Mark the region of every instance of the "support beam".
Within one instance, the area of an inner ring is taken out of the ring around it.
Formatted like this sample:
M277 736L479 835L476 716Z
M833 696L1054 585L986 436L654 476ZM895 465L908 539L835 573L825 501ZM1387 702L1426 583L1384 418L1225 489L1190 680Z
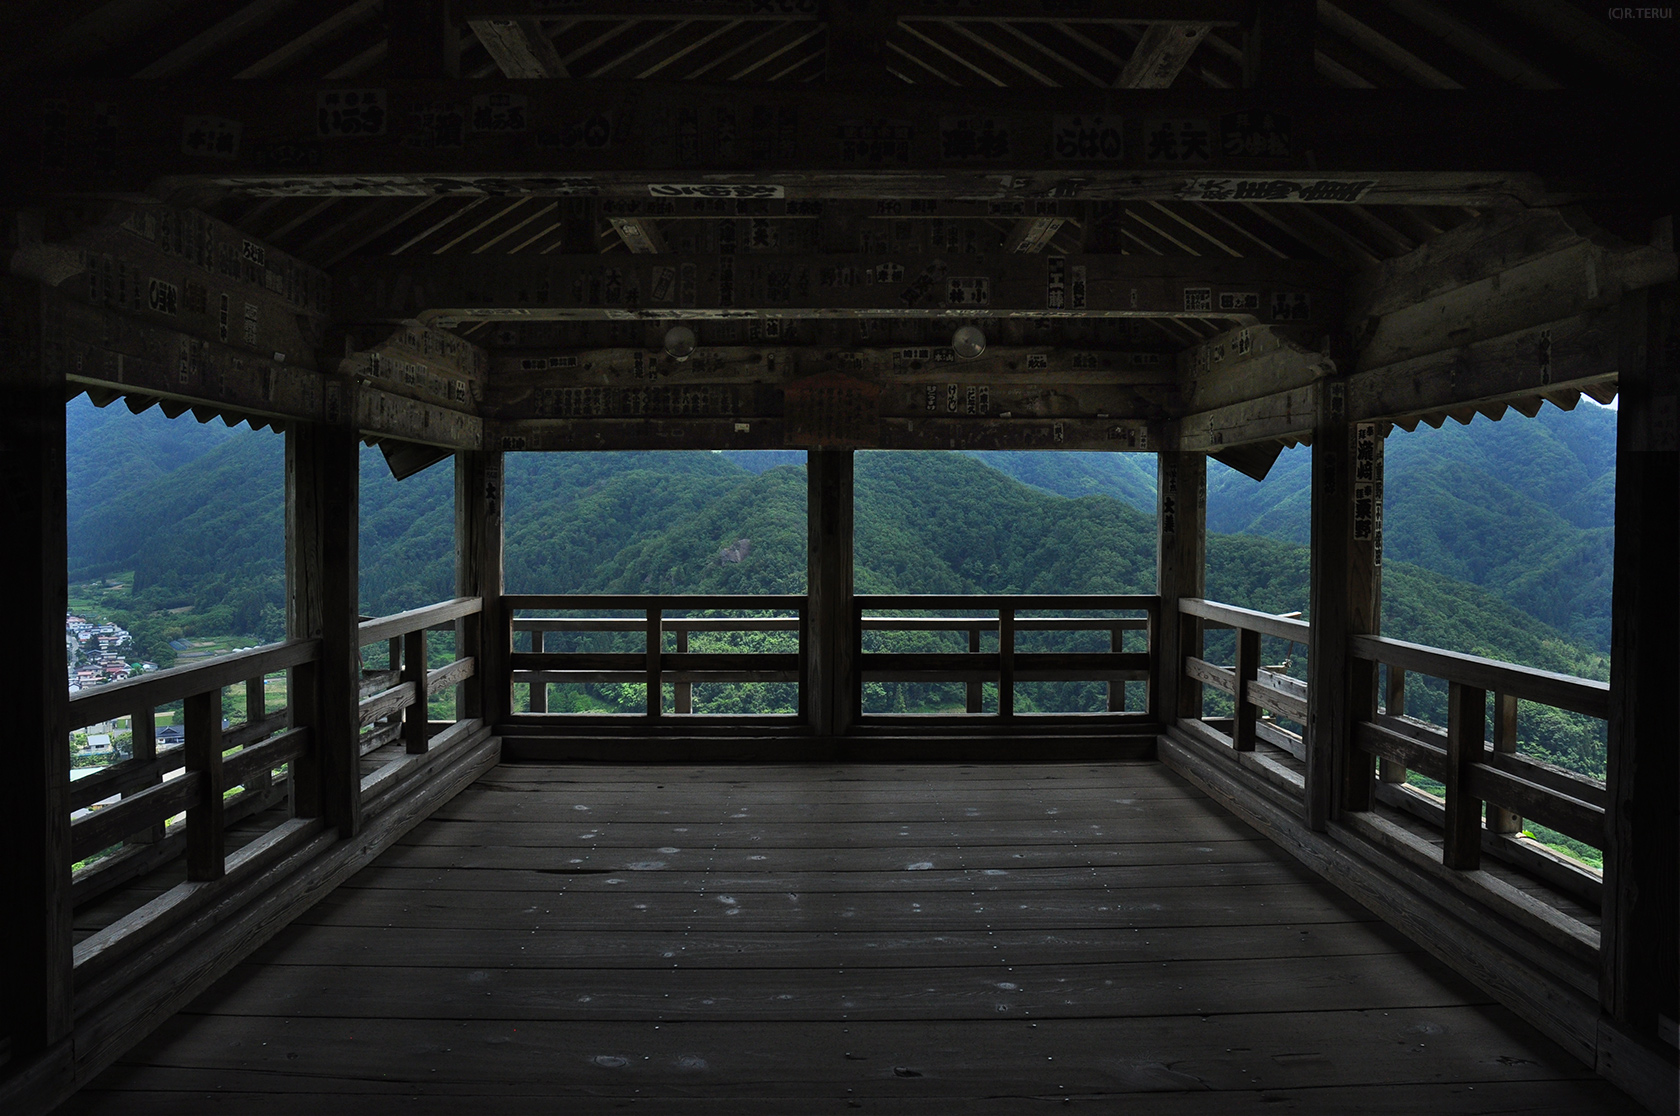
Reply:
M476 659L474 675L457 687L457 717L476 717L493 726L503 719L511 708L511 685L508 664L512 644L502 599L504 584L504 486L503 455L500 451L458 452L455 470L456 595L482 598L481 612L456 622L457 655Z
M1192 54L1211 28L1209 24L1176 24L1156 23L1147 27L1115 83L1115 88L1146 89L1164 89L1170 86Z
M60 195L70 182L81 194L136 198L146 195L213 198L228 190L295 197L468 194L736 199L857 198L1139 200L1144 198L1284 202L1536 206L1622 191L1641 167L1613 158L1582 162L1579 149L1621 152L1630 161L1649 144L1640 102L1626 94L1565 91L1330 90L1288 87L1245 90L960 89L903 85L850 89L843 99L814 84L778 87L773 97L746 83L451 81L394 78L347 89L343 82L278 86L261 81L177 87L156 83L39 85L33 93L64 111L20 116L16 146L46 154L13 169L22 196ZM1205 162L1163 162L1151 152L1146 121L1160 117L1205 122L1212 138ZM504 104L508 112L487 112L449 131L451 171L438 168L436 105ZM1115 142L1064 144L1075 118L1111 122ZM903 130L903 143L858 145L858 121L890 120ZM123 127L110 135L99 107L123 105Z
M1337 371L1327 354L1297 343L1275 326L1239 326L1179 353L1177 360L1184 409L1194 414L1312 385Z
M567 78L571 76L540 22L534 19L515 19L469 20L469 27L508 79Z
M1064 224L1064 218L1053 215L1022 217L1017 221L1005 239L1004 250L1010 253L1037 254L1047 249Z
M1170 317L1223 320L1248 326L1271 320L1327 328L1341 320L1337 292L1344 280L1338 269L1313 262L1266 259L1171 258L1140 255L1061 255L993 254L880 257L866 254L585 256L431 257L412 261L348 260L336 275L335 304L344 318L359 321L419 320L442 328L463 321L659 320L757 317L783 319L1022 317Z
M452 11L452 0L405 0L388 8L388 46L385 69L389 74L403 78L449 80L459 78L459 30Z
M1089 0L913 0L870 0L868 7L889 12L898 18L951 22L1009 20L1053 20L1072 23L1136 23L1202 21L1236 27L1248 19L1253 0L1127 0L1123 12L1110 10ZM691 0L636 0L629 9L622 0L566 0L561 10L569 17L600 20L631 18L664 19L686 18L720 20L796 21L843 16L848 10L813 0L706 0L702 6ZM555 0L458 0L457 9L467 20L552 15L558 7ZM862 7L858 0L841 0L851 8Z
M1680 672L1675 633L1680 626L1675 557L1680 548L1680 447L1675 426L1680 413L1676 289L1672 283L1622 301L1617 354L1621 377L1616 466L1615 564L1612 602L1611 689L1607 765L1608 808L1600 988L1601 1004L1619 1029L1654 1045L1662 1016L1671 1032L1679 1013L1676 958L1680 905L1677 901L1676 806L1680 782L1674 697Z
M1337 758L1352 747L1347 642L1351 621L1352 576L1347 563L1352 527L1352 464L1350 460L1345 381L1335 380L1325 383L1314 428L1311 470L1310 602L1308 618L1311 624L1309 647L1308 716L1306 727L1306 822L1311 829L1322 832L1337 807L1336 777L1341 761Z
M311 753L297 761L295 786L298 816L321 816L343 836L355 836L361 825L358 703L360 674L358 635L358 439L354 428L342 423L297 423L286 430L288 638L318 638L322 640L320 661L292 671L289 686L295 722L313 728Z
M0 1034L10 1038L12 1063L18 1066L68 1036L73 1023L68 698L63 620L67 608L64 384L61 375L43 360L41 291L36 283L0 278L0 389L7 401L0 409L0 511L15 544L4 548L0 569L15 599L6 640L0 642L0 679L7 711L7 730L0 745L6 776L0 780L0 827L8 849L0 875L7 913L0 920L0 988L6 1004Z
M810 648L802 648L806 662L807 714L813 729L821 736L836 737L846 734L858 713L860 696L856 669L859 641L853 598L853 452L848 449L814 449L807 452L808 502L808 611L805 632L810 641Z
M1186 656L1199 657L1202 652L1201 621L1179 613L1178 601L1185 598L1202 598L1205 594L1206 548L1206 457L1200 453L1166 452L1158 454L1157 506L1157 591L1161 597L1160 624L1151 641L1158 648L1157 693L1151 697L1151 712L1164 724L1202 715L1201 684L1185 676L1182 665Z

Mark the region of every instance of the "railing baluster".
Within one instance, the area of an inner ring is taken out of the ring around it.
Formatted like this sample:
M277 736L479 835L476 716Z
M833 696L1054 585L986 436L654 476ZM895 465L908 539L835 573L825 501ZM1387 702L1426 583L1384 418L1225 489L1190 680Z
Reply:
M1482 802L1470 794L1471 768L1483 757L1486 690L1453 681L1449 681L1449 696L1443 862L1449 869L1472 870L1479 867Z
M148 706L135 711L131 716L131 758L138 763L149 763L153 765L153 770L139 790L162 783L162 772L156 770L156 713L154 708ZM152 844L162 840L165 835L165 824L161 819L157 824L130 839L136 843Z
M189 881L210 881L222 878L225 864L225 847L221 737L222 733L222 693L219 688L187 697L184 703L185 738L184 745L186 771L202 775L203 799L186 810L187 873Z
M1386 695L1386 712L1392 716L1403 716L1405 709L1405 683L1406 671L1390 663L1386 668L1387 672ZM1407 771L1404 765L1385 757L1379 760L1379 777L1382 782L1394 784L1406 783Z
M402 640L402 681L414 686L414 699L404 712L403 735L407 754L425 754L429 748L429 699L427 689L427 674L426 631L422 629L406 634Z
M245 681L246 723L250 724L260 722L266 718L266 704L265 681L261 675ZM248 791L260 793L265 792L272 786L272 772L265 769L246 781L245 786Z
M1254 751L1256 740L1256 725L1258 708L1250 699L1250 684L1257 680L1260 655L1260 633L1256 630L1237 628L1234 679L1234 717L1232 737L1235 751Z
M692 690L691 683L684 681L674 683L674 710L679 715L692 713ZM689 649L689 633L686 627L679 627L675 632L675 652L680 653L687 653Z
M662 610L656 607L648 607L646 615L646 651L647 655L646 678L646 711L649 718L662 716L661 656L662 652Z
M983 682L979 680L969 680L965 686L965 711L970 714L979 714L983 708ZM981 650L982 635L980 624L975 624L968 629L968 652L977 655Z
M547 682L534 680L529 683L528 710L532 713L547 713ZM545 633L541 627L528 628L529 647L532 652L541 653L544 649Z
M999 689L998 716L1007 718L1014 716L1014 669L1013 662L1015 609L1003 606L999 611Z
M1126 682L1122 680L1110 680L1107 684L1108 695L1107 708L1109 712L1124 712L1126 708ZM1124 626L1117 624L1110 630L1110 652L1117 653L1124 651L1123 643Z
M1517 753L1517 698L1513 695L1495 692L1492 750L1497 753L1512 754ZM1502 834L1517 834L1523 829L1523 818L1519 815L1489 802L1487 810L1486 827L1490 832Z

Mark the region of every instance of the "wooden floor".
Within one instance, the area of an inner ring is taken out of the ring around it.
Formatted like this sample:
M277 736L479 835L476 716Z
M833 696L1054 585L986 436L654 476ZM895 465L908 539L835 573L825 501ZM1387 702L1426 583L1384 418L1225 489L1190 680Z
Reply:
M1303 869L1157 763L1105 765L599 768L504 765L467 790L158 1031L64 1108L67 1113L324 1113L717 1112L721 1113L1109 1111L1131 1113L1630 1113L1642 1111L1513 1016Z

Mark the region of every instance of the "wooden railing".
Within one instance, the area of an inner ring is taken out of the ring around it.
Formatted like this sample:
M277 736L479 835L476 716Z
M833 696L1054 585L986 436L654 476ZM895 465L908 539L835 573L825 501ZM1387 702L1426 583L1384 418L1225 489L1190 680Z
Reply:
M1147 682L1146 712L1154 710L1156 629L1159 621L1159 598L1152 595L863 595L855 597L857 631L963 632L967 634L968 650L952 652L859 652L858 682L964 683L967 714L981 713L983 684L996 683L998 695L997 717L1015 717L1015 683L1042 681L1099 681L1108 683L1108 712L1125 712L1125 681L1140 680ZM1032 652L1017 650L1016 633L1024 631L1109 632L1110 644L1108 651ZM1023 612L1144 612L1142 617L1021 616ZM1128 652L1122 649L1126 631L1144 631L1145 650ZM997 651L982 651L982 635L996 632ZM935 612L944 616L865 615L888 612ZM951 616L959 612L990 612L993 616Z
M529 711L534 714L548 713L547 688L550 684L643 683L646 687L645 716L657 718L664 714L663 686L671 683L676 714L692 714L692 686L696 683L801 683L805 670L807 597L790 595L508 595L503 598L511 647L516 633L526 633L530 649L510 653L511 683L529 686ZM798 633L798 652L690 651L689 636L696 632L762 632L789 631ZM632 652L545 650L548 633L642 634L644 649ZM630 616L531 617L515 615L518 611L640 613ZM792 616L740 617L716 615L727 612L781 612ZM704 612L705 616L670 616L675 613ZM672 649L665 648L667 633L672 637ZM805 687L800 684L801 714Z
M1447 868L1468 872L1480 868L1484 852L1523 869L1594 908L1599 903L1600 874L1521 835L1526 819L1601 851L1606 843L1606 790L1604 782L1518 753L1518 701L1522 700L1603 720L1609 716L1609 684L1374 636L1354 636L1350 650L1359 661L1387 667L1385 711L1354 726L1356 747L1381 761L1377 798L1441 828L1440 850L1413 848L1407 851L1437 859ZM1409 672L1447 682L1447 725L1442 727L1405 714L1406 682ZM1444 801L1405 785L1408 770L1444 785ZM1492 740L1487 739L1489 696L1492 700Z
M224 656L203 665L180 667L81 692L69 699L70 727L75 730L128 716L132 727L132 756L74 782L69 790L71 863L79 863L117 846L121 847L75 874L72 899L80 904L186 851L188 880L218 880L226 870L225 827L278 801L286 792L285 779L275 779L273 773L304 754L310 746L310 726L294 722L290 707L270 711L264 678L316 661L319 641L295 640ZM182 701L184 738L181 744L157 746L156 708ZM244 684L248 717L244 723L223 728L223 688ZM166 828L166 822L184 812L185 824Z
M1597 952L1596 914L1602 891L1602 873L1524 834L1524 824L1539 825L1601 851L1606 842L1606 784L1524 754L1518 750L1518 701L1526 701L1603 720L1610 713L1608 684L1377 636L1353 635L1347 653L1368 679L1386 678L1383 703L1353 714L1349 772L1370 771L1368 787L1354 774L1344 784L1337 820L1372 846L1468 894L1577 959L1589 963ZM1277 722L1309 723L1309 691L1305 682L1265 666L1259 652L1263 635L1306 648L1312 630L1307 622L1198 599L1180 600L1184 648L1196 648L1203 629L1226 628L1235 631L1234 663L1218 665L1188 652L1179 667L1186 685L1208 685L1232 696L1232 718L1182 717L1178 730L1257 777L1248 782L1293 807L1304 805L1305 766L1316 741ZM1446 726L1406 714L1409 674L1446 683ZM1443 796L1407 782L1411 772L1442 785ZM1499 862L1495 872L1482 871L1485 855Z
M1267 668L1262 657L1262 637L1273 637L1290 645L1289 659L1295 647L1306 649L1310 636L1310 625L1302 620L1193 598L1179 601L1179 622L1193 638L1196 629L1229 629L1235 633L1234 661L1228 666L1211 663L1198 656L1186 654L1181 667L1186 683L1211 686L1232 697L1233 715L1228 721L1200 717L1190 729L1209 741L1234 750L1240 762L1299 803L1306 783L1297 765L1306 761L1304 729L1308 719L1307 683L1287 674L1279 663ZM1294 764L1258 744L1270 745L1293 758ZM1198 640L1185 637L1180 646L1197 647ZM1302 732L1286 728L1286 722L1302 726Z
M478 725L471 704L458 690L454 722L431 722L428 710L431 697L452 687L461 688L477 675L477 658L467 651L478 644L476 627L481 621L481 599L459 598L359 623L357 639L360 649L386 644L386 669L362 670L358 698L357 714L359 755L367 756L401 740L404 748L362 779L363 796L383 788L404 770L407 759L446 747ZM458 640L454 659L436 668L429 667L427 633L434 631L462 632L466 638Z

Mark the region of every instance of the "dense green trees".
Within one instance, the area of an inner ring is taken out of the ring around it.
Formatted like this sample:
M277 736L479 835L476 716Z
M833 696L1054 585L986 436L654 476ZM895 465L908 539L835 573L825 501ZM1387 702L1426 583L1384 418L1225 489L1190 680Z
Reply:
M1599 679L1608 675L1601 620L1607 614L1613 414L1584 411L1394 436L1389 445L1388 559L1384 568L1384 631L1398 637ZM284 631L283 442L278 436L95 408L80 399L69 405L72 445L70 543L72 581L133 570L133 593L106 599L145 657L168 663L168 640L201 634L277 639ZM511 454L507 462L507 585L511 592L804 593L806 533L804 455L684 453ZM966 454L859 453L856 472L856 584L859 592L982 593L1152 592L1154 587L1154 525L1151 456L1111 454ZM1308 609L1305 452L1286 454L1263 485L1216 467L1210 475L1210 529L1241 532L1209 536L1209 596L1273 613ZM364 611L382 615L453 595L453 475L447 461L397 483L373 449L362 460L361 582ZM1520 726L1525 748L1577 770L1603 774L1602 724L1525 707ZM792 709L786 687L696 687L695 707L712 711ZM961 686L872 686L867 708L882 711L961 707ZM1100 685L1022 686L1018 708L1099 708ZM640 687L599 687L551 695L552 708L642 708ZM870 635L869 646L959 648L958 635ZM790 647L789 636L696 635L692 646ZM1421 682L1412 689L1411 711L1439 717L1442 688ZM1080 647L1102 637L1023 635L1023 645Z

